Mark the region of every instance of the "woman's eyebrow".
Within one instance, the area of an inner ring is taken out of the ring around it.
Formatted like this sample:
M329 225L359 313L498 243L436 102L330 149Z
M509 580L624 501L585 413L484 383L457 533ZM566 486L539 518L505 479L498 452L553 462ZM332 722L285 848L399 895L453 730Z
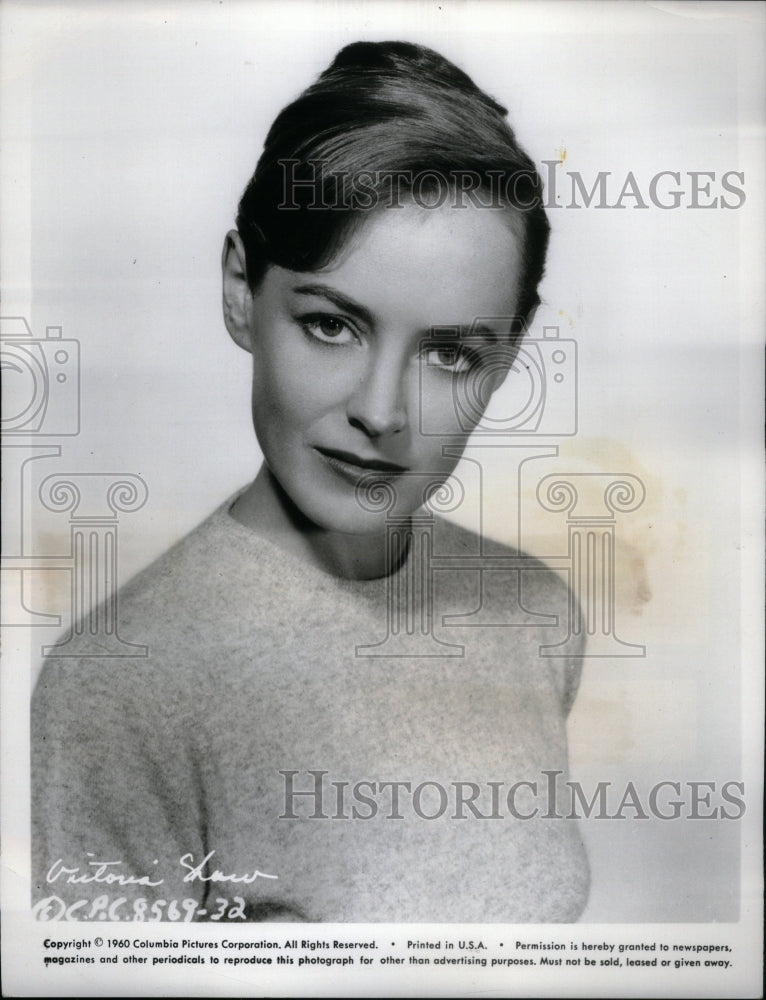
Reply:
M502 343L504 335L497 327L491 324L477 324L474 320L472 324L452 325L436 325L423 333L425 338L429 337L435 340L442 340L447 341L459 339L480 339L492 344ZM510 324L510 319L504 322Z
M330 286L320 284L297 285L291 290L297 294L323 297L333 303L336 307L354 315L370 326L375 326L375 317L369 309Z
M467 334L472 337L479 337L493 344L501 343L503 339L503 334L495 327L491 325L473 323Z
M371 327L376 327L376 318L368 308L331 286L315 283L295 286L290 291L301 295L322 297L333 303L336 307L357 317ZM439 324L421 331L422 339L440 340L470 337L478 337L490 343L502 342L502 334L495 328L496 322L480 323L474 322L470 324L446 326ZM511 320L503 316L503 324L509 324Z

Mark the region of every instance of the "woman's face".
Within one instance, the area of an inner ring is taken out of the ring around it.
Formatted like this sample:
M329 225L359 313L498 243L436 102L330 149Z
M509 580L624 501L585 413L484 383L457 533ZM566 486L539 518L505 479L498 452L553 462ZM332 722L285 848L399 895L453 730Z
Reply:
M358 533L380 529L380 514L371 514L360 489L373 478L386 483L397 515L409 515L422 504L427 489L443 482L453 469L494 388L502 381L513 358L510 328L518 298L521 238L519 221L506 212L473 206L430 210L412 205L371 214L332 264L314 272L297 272L271 266L245 311L254 371L252 403L255 431L269 469L298 509L315 524L329 530Z

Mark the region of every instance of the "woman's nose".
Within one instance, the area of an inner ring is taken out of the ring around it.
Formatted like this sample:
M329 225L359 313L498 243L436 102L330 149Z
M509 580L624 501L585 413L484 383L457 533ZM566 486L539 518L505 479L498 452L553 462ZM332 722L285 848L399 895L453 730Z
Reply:
M405 380L403 366L390 359L389 361L379 358L372 362L371 369L348 400L347 409L348 420L353 425L363 430L370 438L379 438L399 433L406 427L408 419Z

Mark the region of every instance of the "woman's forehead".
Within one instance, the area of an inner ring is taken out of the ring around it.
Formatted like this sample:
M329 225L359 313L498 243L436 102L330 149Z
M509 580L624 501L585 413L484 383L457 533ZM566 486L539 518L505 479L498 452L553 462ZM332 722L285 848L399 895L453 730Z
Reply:
M361 303L372 313L388 316L406 315L414 323L420 315L426 326L442 322L469 326L477 316L515 316L522 259L522 226L508 209L493 209L476 206L428 208L407 204L373 212L356 228L331 264L311 273Z

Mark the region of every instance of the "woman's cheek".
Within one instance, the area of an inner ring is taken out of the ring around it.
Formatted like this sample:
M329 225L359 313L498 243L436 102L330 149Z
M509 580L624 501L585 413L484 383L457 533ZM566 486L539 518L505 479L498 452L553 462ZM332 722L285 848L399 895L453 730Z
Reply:
M437 430L446 437L450 438L461 435L463 428L455 392L456 386L448 375L437 373L431 373L430 378L422 380L414 413L415 425L414 430L426 437L432 437ZM435 438L441 449L440 433Z

